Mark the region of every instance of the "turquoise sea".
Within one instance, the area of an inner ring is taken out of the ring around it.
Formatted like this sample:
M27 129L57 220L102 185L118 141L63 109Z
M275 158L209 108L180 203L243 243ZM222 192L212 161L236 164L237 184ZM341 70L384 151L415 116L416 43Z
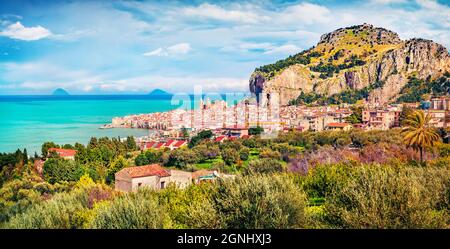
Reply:
M106 136L110 137L141 136L149 134L149 130L139 129L98 129L102 125L110 122L113 117L126 115L167 111L178 108L181 104L171 105L171 96L131 95L86 95L82 96L0 96L0 152L12 152L19 148L26 148L29 154L33 155L35 151L40 153L42 144L47 141L52 141L58 144L63 144L79 142L86 144L92 136L99 137ZM195 107L198 101L192 101L192 105Z

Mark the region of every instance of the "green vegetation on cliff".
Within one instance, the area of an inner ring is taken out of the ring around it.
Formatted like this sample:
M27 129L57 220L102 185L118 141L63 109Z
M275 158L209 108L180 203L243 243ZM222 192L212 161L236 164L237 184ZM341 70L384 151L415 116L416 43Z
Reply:
M306 93L302 92L296 99L289 101L289 105L307 104L311 104L315 103L320 105L337 104L347 103L348 104L355 104L357 101L368 98L369 95L372 90L383 87L384 82L376 82L376 83L361 89L350 89L334 94L330 96L326 96L322 94L314 93L316 92Z
M430 79L422 80L415 77L411 77L408 83L404 86L400 92L401 96L397 100L398 103L405 102L419 102L426 99L424 98L428 95L440 96L450 94L450 73L446 72L443 77L440 77L439 79L432 81Z

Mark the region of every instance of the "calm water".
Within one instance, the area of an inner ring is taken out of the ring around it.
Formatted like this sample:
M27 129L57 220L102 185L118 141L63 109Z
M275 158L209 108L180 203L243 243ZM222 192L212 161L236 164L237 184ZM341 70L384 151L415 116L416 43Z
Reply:
M167 111L178 107L171 104L171 98L157 98L149 96L71 96L67 97L45 96L0 96L0 152L11 152L19 148L27 148L29 154L40 151L40 146L46 141L53 141L59 144L73 143L78 142L86 144L93 135L99 137L106 136L113 137L130 135L139 136L148 134L148 130L138 129L98 129L102 124L109 123L113 117L134 114Z
M181 105L171 105L171 97L161 97L146 95L124 95L92 96L0 96L0 152L12 152L19 148L26 148L31 156L36 150L39 154L41 146L46 140L61 144L80 142L86 144L92 136L100 137L104 136L113 137L119 136L124 137L129 135L140 136L147 135L150 131L142 129L98 129L102 125L111 122L112 117L135 114L168 111L179 107ZM196 106L197 101L191 103Z

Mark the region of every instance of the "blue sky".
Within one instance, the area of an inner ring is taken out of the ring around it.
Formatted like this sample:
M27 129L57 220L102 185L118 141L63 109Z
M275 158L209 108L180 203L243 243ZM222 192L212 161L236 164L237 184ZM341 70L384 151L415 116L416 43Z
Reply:
M450 48L450 7L448 2L427 0L315 1L118 1L62 1L24 1L1 1L0 8L0 94L46 94L61 86L73 94L145 93L157 87L174 92L192 92L195 85L201 86L204 92L248 91L248 79L254 68L280 59L315 45L322 34L340 28L365 22L390 29L398 33L402 39L417 37L431 39Z

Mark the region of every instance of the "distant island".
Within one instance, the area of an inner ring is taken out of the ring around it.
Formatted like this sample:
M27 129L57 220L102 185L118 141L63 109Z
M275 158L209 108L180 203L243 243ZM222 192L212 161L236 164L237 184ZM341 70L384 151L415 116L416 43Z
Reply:
M67 91L61 88L58 88L54 90L52 94L54 96L66 96L70 95Z
M163 90L159 89L155 89L149 93L149 95L154 96L171 96L172 94Z

